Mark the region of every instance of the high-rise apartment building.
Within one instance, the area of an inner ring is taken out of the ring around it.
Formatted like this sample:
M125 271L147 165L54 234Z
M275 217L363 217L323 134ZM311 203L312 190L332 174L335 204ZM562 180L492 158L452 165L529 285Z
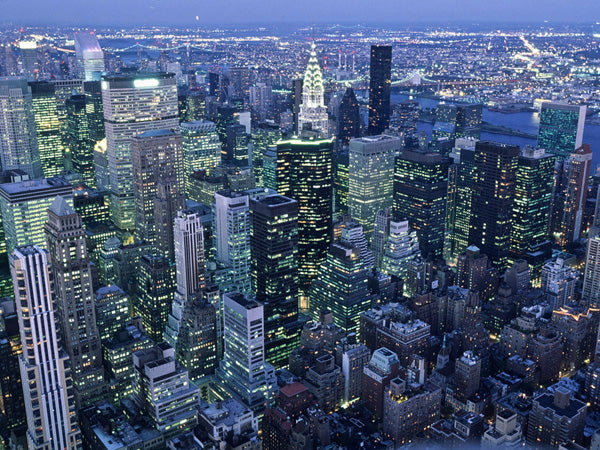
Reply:
M402 139L389 136L381 135L360 138L351 140L349 148L349 173L348 212L352 218L362 225L366 235L369 238L374 229L375 216L379 211L392 206L394 187L394 164L395 158L402 148Z
M411 230L408 221L392 221L389 222L389 233L386 238L382 253L381 266L381 271L386 274L395 276L405 281L406 279L409 262L420 256L419 243L416 231Z
M64 347L70 359L76 403L80 407L88 406L102 397L104 389L101 340L97 325L93 291L91 267L87 252L85 236L80 217L62 197L57 196L48 210L48 220L45 226L46 240L52 270L58 316Z
M289 356L292 350L298 346L300 327L298 320L298 202L283 196L274 194L250 199L250 219L251 233L250 237L252 290L258 302L262 303L265 311L265 342L266 360L278 368L287 365Z
M23 170L32 178L41 178L43 175L36 133L36 124L31 90L25 79L10 77L0 80L0 162L3 170Z
M51 177L59 175L64 169L63 160L61 134L61 130L57 110L57 105L55 95L55 85L47 81L29 82L31 92L37 142L42 171L45 177Z
M137 238L151 243L164 255L173 260L173 233L174 219L177 212L185 207L184 192L183 167L181 140L181 135L173 130L153 130L144 132L133 137L131 141L131 152L135 206L135 226Z
M138 73L134 75L120 75L102 76L102 96L107 144L106 153L109 171L111 195L111 214L116 227L131 231L135 225L135 206L131 149L131 137L150 130L175 129L179 127L176 80L174 74L156 73Z
M376 45L372 45L370 57L370 76L369 99L369 118L368 135L377 135L382 133L389 127L391 108L390 104L391 100L391 80L392 50L392 46Z
M37 246L18 247L11 255L10 260L12 274L21 336L24 351L21 355L20 360L22 379L28 381L22 384L25 399L27 422L27 441L29 449L66 449L73 450L81 448L81 438L71 385L72 381L69 359L62 346L57 319L55 315L56 306L48 253Z
M469 235L469 241L474 244L491 259L493 264L500 270L506 268L508 264L513 208L515 196L517 167L520 151L519 147L500 143L479 141L476 145L475 155L474 188L471 204L471 223Z
M393 209L394 217L400 220L408 220L410 227L417 231L421 252L426 256L432 256L441 257L443 253L445 225L449 159L438 153L415 149L413 150L405 150L396 158L394 180L394 200Z

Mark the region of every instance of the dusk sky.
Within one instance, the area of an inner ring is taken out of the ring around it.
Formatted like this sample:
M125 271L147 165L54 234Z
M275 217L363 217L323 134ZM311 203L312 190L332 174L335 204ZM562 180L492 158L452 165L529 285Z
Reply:
M269 24L297 22L323 23L342 22L381 22L401 24L415 22L467 21L538 22L545 20L556 22L587 22L600 21L600 2L596 0L502 0L498 1L480 0L309 0L302 1L276 0L249 1L244 0L78 0L0 0L0 23L13 22L17 24L125 25L132 24L162 25L177 24L186 25L201 24L256 23Z

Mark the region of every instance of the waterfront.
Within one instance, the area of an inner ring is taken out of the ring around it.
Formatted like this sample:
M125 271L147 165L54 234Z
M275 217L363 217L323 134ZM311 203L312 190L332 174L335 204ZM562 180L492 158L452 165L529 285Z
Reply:
M531 134L537 135L539 126L539 114L536 112L521 112L508 114L504 113L490 111L484 107L482 117L483 121L496 125ZM596 165L600 164L600 125L596 124L586 124L584 131L584 137L583 142L590 144L593 152L593 163ZM481 132L481 140L489 140L518 145L522 147L526 145L536 145L537 140L503 134ZM415 99L422 108L435 108L439 102L438 100L427 98L416 97ZM424 131L430 138L433 124L424 122L418 122L418 131ZM396 103L410 98L403 94L394 94L392 97L392 102Z

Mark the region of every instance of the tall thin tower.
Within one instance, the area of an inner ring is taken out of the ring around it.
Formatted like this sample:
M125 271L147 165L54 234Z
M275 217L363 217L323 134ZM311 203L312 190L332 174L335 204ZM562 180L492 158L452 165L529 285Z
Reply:
M316 46L313 38L310 55L307 67L305 71L302 87L302 103L299 107L298 132L307 129L321 132L325 136L329 134L329 129L327 109L324 103L324 90L323 75L317 57Z
M18 247L11 256L10 260L21 338L23 345L23 352L20 356L21 380L28 380L22 384L24 395L28 428L27 433L28 449L81 449L81 435L78 427L73 396L70 392L69 359L62 347L55 315L55 299L51 279L48 252L36 246Z
M102 396L104 387L100 336L98 331L95 312L91 270L81 218L67 203L63 197L58 195L48 210L48 220L45 226L47 246L52 266L60 327L66 351L70 357L75 391L75 397L78 407L84 407L94 402Z

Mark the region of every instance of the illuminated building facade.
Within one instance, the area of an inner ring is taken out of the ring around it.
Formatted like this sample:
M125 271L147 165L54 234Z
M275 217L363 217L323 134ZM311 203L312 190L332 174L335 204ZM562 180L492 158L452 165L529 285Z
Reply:
M327 136L329 132L329 122L327 109L324 103L324 85L322 72L317 57L315 42L312 41L310 55L307 67L305 71L302 86L302 102L299 107L298 124L298 134L304 130L311 130L320 132L323 136Z
M515 198L513 208L512 227L510 237L510 250L512 260L525 259L533 270L533 279L539 279L542 266L551 256L551 243L549 238L548 229L551 209L553 182L554 156L545 152L545 150L525 147L518 158L516 175Z
M122 327L126 325L129 319L129 301L127 296L123 290L117 285L111 285L107 286L103 286L96 290L94 305L96 310L96 317L100 338L103 344L110 341Z
M29 86L31 90L33 111L34 115L38 149L42 170L45 177L53 177L58 175L64 170L63 161L63 157L61 147L61 131L58 117L56 100L55 95L55 87L53 83L45 81L30 82Z
M264 310L262 305L238 292L223 294L224 332L225 349L223 358L217 371L217 378L232 395L240 400L248 407L256 412L262 411L270 400L276 385L275 369L269 364L265 362L264 331Z
M311 281L317 276L319 268L325 260L331 238L332 222L332 203L333 185L332 162L332 140L307 137L283 141L277 143L277 155L276 190L280 194L298 201L298 243L299 271L299 291L301 296L307 296ZM301 309L309 306L301 301Z
M23 170L32 178L41 178L43 174L37 142L35 117L32 100L32 92L25 79L9 77L0 81L0 162L3 170Z
M152 348L138 351L133 354L134 377L133 382L133 398L136 404L149 419L155 429L162 433L165 439L190 431L197 425L198 417L197 407L199 399L199 390L189 379L188 372L176 363L174 349L164 342Z
M393 213L395 217L401 220L408 220L410 227L418 232L420 248L424 256L442 257L443 253L445 226L447 189L449 160L438 153L415 149L416 150L405 150L396 158L394 178L394 196Z
M370 77L369 100L369 118L368 135L377 135L381 134L389 127L391 107L391 78L392 56L392 46L378 45L372 45L370 57Z
M216 131L216 126L212 121L198 121L182 123L180 126L182 138L184 165L186 180L194 171L205 170L209 173L221 163L221 143L218 135Z
M347 334L353 332L358 333L360 314L370 309L374 299L368 288L368 278L370 271L360 253L360 249L347 242L339 241L332 244L327 255L326 261L322 264L318 275L312 283L310 292L309 313L313 320L318 321L322 311L332 311L334 323Z
M252 150L252 167L254 171L257 186L265 186L263 178L263 155L282 138L281 128L276 124L272 122L261 122L256 129L253 130L251 138Z
M94 144L91 138L91 132L86 109L86 97L83 95L75 95L65 101L67 116L67 126L66 145L70 154L72 169L80 175L82 182L91 187L96 186L96 178L94 162Z
M100 46L96 36L93 32L79 31L74 34L75 49L78 77L86 81L99 80L101 75L105 70L104 59L104 54Z
M7 251L9 256L15 248L26 245L37 245L45 248L46 243L44 231L44 227L47 217L47 210L57 196L62 196L71 206L73 201L72 187L65 181L59 178L28 180L19 182L0 185L0 208L5 236Z
M376 214L387 207L391 207L393 202L394 180L394 162L396 156L402 148L402 139L383 135L354 139L350 140L349 155L348 212L352 218L362 225L365 234L369 239L374 229L374 222Z
M98 330L92 282L91 264L87 253L85 236L80 217L62 197L57 196L49 208L45 227L46 241L53 276L58 316L64 348L69 356L72 370L75 399L78 407L85 407L97 401L104 393L104 387L101 348L101 338Z
M583 136L587 107L557 103L546 102L542 104L540 115L540 122L538 138L538 146L555 155L560 159L565 159L576 149L582 146Z
M482 252L489 256L496 268L501 271L507 267L509 259L510 237L516 185L516 177L520 147L500 143L479 141L476 145L475 158L474 185L471 207L471 226L469 236L469 241L476 244Z
M102 96L107 144L106 154L109 171L111 195L111 215L116 226L121 229L132 230L135 225L135 205L133 171L130 145L132 137L149 130L174 129L179 128L176 80L174 74L154 73L137 74L129 76L102 76Z
M173 226L176 213L185 206L184 191L182 145L182 139L180 134L172 130L154 130L144 132L132 138L131 143L131 152L133 175L135 206L135 222L136 234L139 239L152 243L162 254L173 260L174 253L173 242Z
M386 274L395 276L403 280L407 279L406 278L409 262L420 256L419 243L416 231L410 229L408 221L395 221L391 220L389 223L389 234L386 239L382 254L381 265L381 271Z
M251 259L249 199L248 195L226 190L215 192L214 212L213 216L214 232L216 248L216 260L231 270L231 282L239 292L251 293Z
M257 301L262 303L265 311L265 342L266 360L277 368L287 365L290 352L298 346L300 329L298 318L298 202L283 196L275 194L250 199L250 228L252 290Z
M37 246L18 247L11 255L10 261L16 300L21 338L25 351L21 354L20 363L22 378L29 381L22 384L26 408L27 426L27 441L29 449L62 448L72 450L81 448L81 435L78 425L71 385L69 357L63 351L59 334L53 285L51 278L51 265L48 253ZM42 330L49 330L42 336Z
M136 300L133 304L134 314L140 316L147 334L155 342L162 342L175 290L175 286L173 268L168 259L161 255L153 254L146 254L140 258L137 275L137 291Z

